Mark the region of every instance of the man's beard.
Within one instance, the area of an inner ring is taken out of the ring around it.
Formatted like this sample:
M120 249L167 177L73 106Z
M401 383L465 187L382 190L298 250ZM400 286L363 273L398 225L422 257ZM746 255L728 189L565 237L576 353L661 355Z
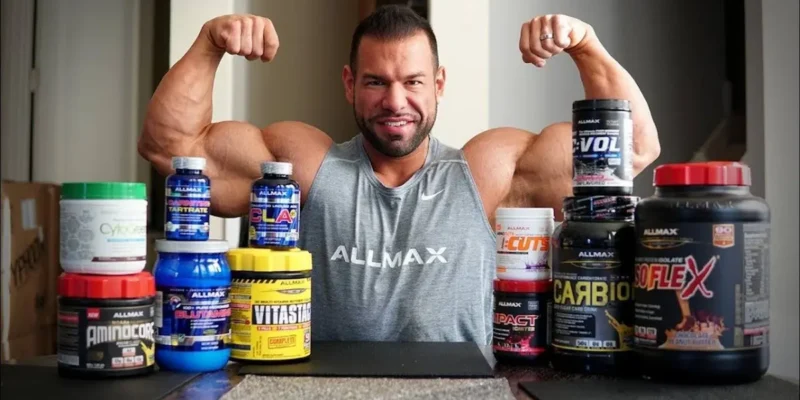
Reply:
M435 121L438 110L438 105L431 116L430 120L423 120L415 121L416 126L416 130L409 143L405 146L399 148L391 145L392 144L379 138L376 132L370 128L370 125L364 117L357 114L355 107L353 109L357 125L361 132L370 144L379 152L390 157L402 157L407 155L416 150L426 137L428 137ZM375 118L384 118L391 117L394 115L382 115Z

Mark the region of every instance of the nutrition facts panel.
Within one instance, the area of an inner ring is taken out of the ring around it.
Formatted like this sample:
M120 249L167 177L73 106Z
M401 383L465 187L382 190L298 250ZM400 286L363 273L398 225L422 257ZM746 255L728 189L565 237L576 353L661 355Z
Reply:
M758 322L769 321L769 234L769 224L743 224L743 235L744 239L743 252L743 272L744 318L744 324L762 325Z

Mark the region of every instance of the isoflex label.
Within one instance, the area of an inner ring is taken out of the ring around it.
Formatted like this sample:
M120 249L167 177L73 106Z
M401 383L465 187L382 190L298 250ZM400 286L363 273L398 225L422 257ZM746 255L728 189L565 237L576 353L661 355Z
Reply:
M642 222L637 225L637 253L635 261L635 342L637 347L668 350L716 351L742 350L767 346L769 335L769 225L761 223L695 223L667 224Z
M311 353L311 277L294 279L234 279L232 285L232 330L231 357L250 360L288 360L306 357Z
M231 287L199 288L169 287L157 286L156 303L156 348L177 351L213 351L227 348L230 337L230 321L231 313L229 296Z
M615 251L611 249L604 250L571 248L553 251L553 263L558 267L553 272L554 293L552 346L568 350L592 352L614 352L631 350L633 342L632 283L632 270L621 263Z

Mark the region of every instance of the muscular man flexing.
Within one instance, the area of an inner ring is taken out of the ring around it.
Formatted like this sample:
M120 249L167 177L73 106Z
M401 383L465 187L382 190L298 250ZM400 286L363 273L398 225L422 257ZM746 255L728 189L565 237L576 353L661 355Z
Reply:
M313 255L312 302L312 336L315 340L472 341L486 345L492 338L491 320L495 243L492 218L498 206L554 208L559 218L562 198L571 195L571 123L553 123L537 134L514 128L498 128L477 134L461 149L449 148L430 135L445 86L445 68L439 65L436 38L428 23L407 7L381 7L359 24L353 36L350 60L341 73L346 98L352 105L360 133L348 142L337 144L317 128L295 121L278 122L263 128L236 121L212 122L212 89L216 69L225 53L263 61L273 60L279 45L278 35L268 18L249 15L222 16L206 22L190 49L167 73L150 101L138 151L162 173L168 175L172 156L205 156L212 183L212 211L216 216L237 217L248 213L250 185L260 176L260 162L272 160L291 162L302 192L300 246ZM631 76L608 54L588 23L563 15L541 15L522 25L519 43L522 61L543 68L548 59L564 51L576 62L587 98L619 98L631 101L634 131L633 166L636 174L656 159L660 151L655 126L645 99Z

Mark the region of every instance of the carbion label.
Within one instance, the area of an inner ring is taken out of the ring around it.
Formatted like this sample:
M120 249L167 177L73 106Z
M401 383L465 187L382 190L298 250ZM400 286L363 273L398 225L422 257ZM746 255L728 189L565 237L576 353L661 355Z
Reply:
M509 279L530 280L549 279L551 272L549 261L550 238L553 232L553 222L542 219L504 219L498 218L496 225L496 269L498 277Z
M634 279L635 305L635 344L639 347L670 350L721 351L754 348L767 345L769 334L769 225L760 223L715 224L711 223L655 224L637 223L638 237Z

